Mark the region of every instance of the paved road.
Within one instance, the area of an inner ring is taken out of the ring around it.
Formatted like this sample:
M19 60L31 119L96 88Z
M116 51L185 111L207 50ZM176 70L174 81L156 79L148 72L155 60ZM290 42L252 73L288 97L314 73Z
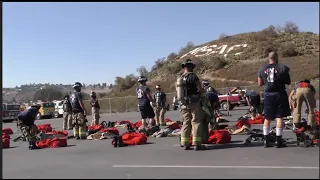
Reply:
M42 178L76 178L80 179L89 178L115 178L119 179L152 178L158 179L177 178L185 179L198 178L284 178L292 179L307 178L319 179L319 147L307 148L297 147L293 144L286 148L279 149L273 148L266 149L260 146L263 144L255 144L249 147L242 144L242 141L248 136L232 136L232 143L224 145L214 145L210 146L211 150L199 152L182 150L179 144L178 139L173 137L161 138L148 138L149 144L145 145L119 148L113 148L111 145L111 140L101 140L94 141L86 140L80 141L72 140L68 140L68 147L55 149L44 149L32 151L28 150L27 143L11 143L12 148L3 150L3 178L33 178L37 179ZM135 121L139 120L139 113L125 113L116 115L102 114L102 120L112 121L119 120L130 120ZM53 128L57 129L61 129L63 119L40 120L36 124L51 123ZM228 118L232 124L235 122L236 118L245 113L244 106L229 112L233 115ZM175 120L179 119L178 111L170 111L166 114L169 119ZM10 127L16 132L15 123L4 123L3 127ZM294 138L293 134L287 130L283 137ZM262 128L261 124L255 127ZM91 121L91 116L87 118Z

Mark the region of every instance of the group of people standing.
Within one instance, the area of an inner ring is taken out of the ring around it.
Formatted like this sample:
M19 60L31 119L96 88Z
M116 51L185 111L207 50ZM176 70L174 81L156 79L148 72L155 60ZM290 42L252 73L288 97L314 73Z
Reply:
M83 95L81 92L81 87L82 87L81 83L78 82L77 81L73 87L75 92L71 95L71 99L69 95L65 95L65 96L62 103L64 112L63 117L63 129L66 130L74 130L74 135L76 139L86 139L86 130L87 132L86 125L87 120L86 118L87 112L84 105L83 100ZM97 98L96 93L92 91L90 95L90 104L92 108L92 117L91 126L94 126L99 124L100 115L99 113L100 109L100 105Z

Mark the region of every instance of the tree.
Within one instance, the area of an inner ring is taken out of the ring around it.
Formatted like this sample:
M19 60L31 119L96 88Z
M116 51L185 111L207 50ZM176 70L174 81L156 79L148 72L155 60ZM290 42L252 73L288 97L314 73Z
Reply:
M223 39L227 37L228 35L224 33L221 33L218 38L219 39Z
M40 100L45 101L49 101L61 99L63 96L62 92L59 91L55 89L49 88L47 89L42 89L37 91L34 95L34 101Z
M169 61L174 60L178 57L178 54L177 54L173 52L171 53L167 56L167 60Z
M141 67L136 69L136 71L140 74L138 75L143 76L147 77L149 72L148 71L145 66L141 66Z
M186 46L180 49L179 54L180 56L185 54L189 52L195 48L195 47L192 41L191 41L187 43Z
M283 28L283 31L287 33L295 33L299 32L299 27L294 23L290 21L286 22Z

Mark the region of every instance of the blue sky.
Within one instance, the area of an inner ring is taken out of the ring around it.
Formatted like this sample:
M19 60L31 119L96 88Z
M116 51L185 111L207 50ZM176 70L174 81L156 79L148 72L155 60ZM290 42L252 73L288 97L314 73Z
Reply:
M57 83L70 84L76 81L84 83L113 83L116 76L124 76L131 73L136 73L136 69L142 65L150 69L157 58L165 57L172 52L176 52L189 41L193 41L197 45L216 39L222 32L230 35L245 32L261 30L271 24L282 25L287 21L294 21L302 31L310 31L319 33L319 3L313 3L46 3L42 3L3 3L3 87L13 87L17 85L32 83Z

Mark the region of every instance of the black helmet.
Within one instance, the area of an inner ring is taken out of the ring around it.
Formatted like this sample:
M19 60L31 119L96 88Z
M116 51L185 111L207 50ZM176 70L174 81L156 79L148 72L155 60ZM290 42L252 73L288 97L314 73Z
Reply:
M91 97L96 96L96 92L92 91L91 92Z
M201 82L203 83L202 84L206 86L210 84L209 81L205 80Z
M195 64L193 63L191 59L188 59L180 65L182 66L180 67L185 68L187 66L192 66L190 67L195 68Z
M306 79L304 80L302 81L309 84L310 84L310 80Z
M41 107L41 105L37 104L33 105L30 106L30 111L33 111L38 112Z
M75 82L75 85L74 83L73 88L81 88L82 86L83 85L79 82Z
M65 95L64 98L70 98L70 96L69 95Z
M143 76L140 76L137 81L140 82L145 82L149 80L145 77Z

